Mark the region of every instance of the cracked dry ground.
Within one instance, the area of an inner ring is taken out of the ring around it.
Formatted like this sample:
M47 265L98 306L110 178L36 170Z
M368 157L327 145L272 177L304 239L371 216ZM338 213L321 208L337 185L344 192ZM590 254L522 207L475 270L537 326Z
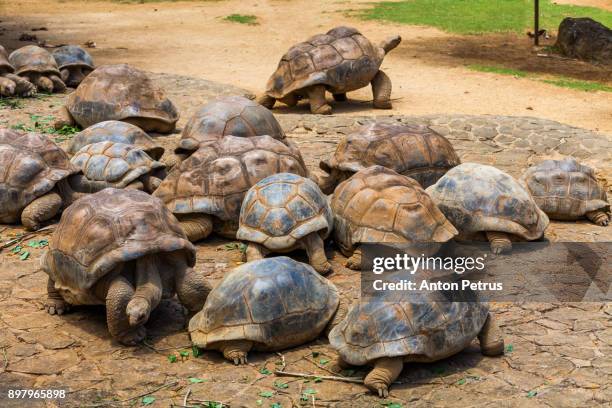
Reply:
M110 340L101 307L79 307L63 317L49 316L42 310L47 278L37 269L42 249L28 247L30 255L24 261L11 252L12 246L0 252L0 406L142 406L142 395L153 391L145 401L153 406L181 406L187 393L189 406L201 400L221 401L233 407L282 406L380 407L382 402L358 384L274 376L273 371L285 365L286 371L327 375L336 374L332 362L335 354L324 339L281 353L252 353L247 366L235 367L215 352L206 352L196 358L191 351L182 311L174 301L164 302L148 322L148 341L139 347L123 347ZM460 354L436 364L407 364L388 400L407 406L575 407L610 406L612 399L612 307L609 303L493 304L510 349L502 358L482 358L476 343ZM528 164L543 158L570 154L596 167L609 190L612 185L612 137L536 118L456 115L419 117L380 116L378 120L426 123L449 138L464 161L477 161L495 165L517 177ZM332 151L339 137L372 117L318 117L310 115L285 114L277 116L290 138L298 144L311 170ZM154 74L181 110L181 127L197 107L215 95L239 93L243 90L191 78ZM197 272L208 275L214 285L241 259L241 253L226 241L214 238L198 245ZM585 222L571 223L554 222L545 235L550 241L612 241L612 228L601 228ZM22 108L0 110L0 125L32 124L30 115L55 115L65 95L60 95L25 101ZM348 300L359 297L359 274L344 268L342 255L329 245L328 249L335 271L330 277ZM7 388L68 389L66 400L28 402L6 399ZM0 226L0 240L4 243L23 230L12 226ZM178 134L157 139L170 151ZM23 241L49 238L41 232ZM366 370L357 370L352 376L363 376ZM175 355L177 362L171 362L168 355Z

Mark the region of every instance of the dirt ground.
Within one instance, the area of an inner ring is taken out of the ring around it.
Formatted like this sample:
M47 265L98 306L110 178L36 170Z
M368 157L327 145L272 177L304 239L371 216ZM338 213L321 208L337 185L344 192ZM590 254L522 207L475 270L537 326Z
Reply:
M586 92L562 88L536 81L468 70L464 65L479 62L537 71L544 71L586 79L596 79L610 83L610 71L590 64L537 57L526 36L461 37L447 34L436 29L358 20L347 15L346 11L368 6L369 0L335 1L316 0L276 1L156 2L141 4L125 4L118 2L55 0L44 1L18 0L1 3L0 43L11 48L25 45L17 40L22 33L34 34L51 44L96 42L97 48L90 50L98 64L128 62L147 70L193 76L242 87L254 93L262 92L280 57L292 44L341 24L354 25L375 42L398 32L405 40L384 60L383 67L394 83L394 114L462 113L467 114L534 115L594 130L612 133L612 99L607 92ZM354 102L337 108L338 114L380 114L361 102L371 99L371 92L366 88L349 95ZM223 17L233 13L257 15L259 24L251 26L224 21ZM305 112L305 106L278 112ZM44 26L48 31L30 31Z

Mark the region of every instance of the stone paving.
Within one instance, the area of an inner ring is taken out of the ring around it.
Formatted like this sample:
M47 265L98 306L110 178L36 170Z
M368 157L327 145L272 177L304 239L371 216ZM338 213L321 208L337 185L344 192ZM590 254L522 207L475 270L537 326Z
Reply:
M340 373L333 363L335 354L324 339L281 353L251 353L248 366L234 367L217 353L207 352L195 357L184 327L187 318L175 301L165 301L149 320L147 343L137 347L123 347L109 339L102 307L78 307L66 316L48 316L42 308L46 287L45 274L39 270L39 259L44 249L27 246L50 236L45 232L25 237L20 245L30 253L24 261L14 251L16 243L0 251L0 407L31 407L170 406L218 406L204 401L220 401L232 407L383 407L579 407L612 406L612 305L605 303L494 304L507 344L506 354L499 358L482 357L476 343L460 354L434 364L407 364L388 400L379 400L361 385L323 379L311 380L273 375L275 369L323 376L344 374L361 378L367 371L359 368L353 373ZM376 116L377 120L427 124L450 139L463 160L493 164L517 177L529 165L543 158L570 154L596 167L609 189L612 184L612 137L546 120L524 117L447 115L443 116ZM276 115L289 137L298 144L311 170L315 171L319 160L331 154L338 139L374 116L315 116L308 114L285 113ZM218 94L247 93L239 89L195 79L158 74L154 76L161 82L181 111L181 127L200 104ZM240 263L241 253L227 241L214 237L198 245L197 271L208 276L215 285L227 270ZM33 125L35 121L57 113L64 95L24 101L18 109L0 108L0 126ZM552 241L612 241L612 228L600 228L586 222L570 223L553 222L545 236ZM345 258L330 245L328 249L335 272L329 277L350 301L359 297L359 274L342 267ZM8 388L67 389L65 400L27 402L7 399ZM24 231L14 226L0 226L0 247ZM160 141L170 151L179 135L159 136Z

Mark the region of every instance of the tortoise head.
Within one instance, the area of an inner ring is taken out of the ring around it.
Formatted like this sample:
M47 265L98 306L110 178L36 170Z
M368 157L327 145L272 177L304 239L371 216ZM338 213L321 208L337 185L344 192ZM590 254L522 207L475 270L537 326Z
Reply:
M134 327L138 326L147 322L150 314L151 308L149 301L143 298L139 297L133 297L128 304L126 308L126 313L128 316L130 326Z
M381 42L379 46L384 50L385 55L398 46L402 40L400 35L397 35L389 37Z

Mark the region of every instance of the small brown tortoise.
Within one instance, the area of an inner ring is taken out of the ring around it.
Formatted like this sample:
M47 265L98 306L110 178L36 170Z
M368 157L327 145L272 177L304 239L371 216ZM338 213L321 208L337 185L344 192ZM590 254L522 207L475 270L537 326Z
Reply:
M189 332L194 346L210 350L219 350L226 359L237 365L247 363L247 353L252 350L263 351L275 351L297 346L313 340L322 332L326 333L346 315L346 306L340 300L338 291L332 283L315 272L310 266L293 260L287 257L275 257L246 263L236 268L224 277L221 283L212 290L202 310L193 317L189 323Z
M9 57L9 61L15 69L15 74L24 78L36 86L37 90L48 93L65 91L66 87L61 78L61 75L56 62L51 54L46 50L40 47L33 45L27 45L12 52Z
M49 249L41 259L42 269L49 275L47 309L50 314L63 314L72 305L106 305L107 323L111 336L123 344L132 345L144 339L146 332L144 325L162 298L170 298L177 292L180 302L191 311L201 310L210 289L202 276L194 271L195 249L185 236L177 220L159 200L141 191L109 189L81 198L65 211L49 243Z
M391 244L404 243L422 246L424 252L431 254L436 253L442 243L446 242L457 235L457 231L416 181L382 166L372 166L358 172L338 186L332 198L331 206L334 217L334 239L345 256L349 257L346 266L352 269L360 269L362 264L360 244Z
M320 167L326 174L318 178L318 184L324 193L331 194L338 183L346 179L356 172L372 165L380 165L391 169L403 175L413 178L425 189L433 184L452 167L460 164L460 160L450 142L444 137L425 126L412 126L396 124L387 124L374 122L362 126L352 133L341 139L335 152L329 160L320 162Z
M226 135L245 137L267 135L287 143L288 141L282 128L269 110L256 102L241 96L221 96L206 104L191 117L183 130L178 146L175 150L177 161L181 161L198 149L201 144L215 141Z
M57 129L63 126L77 124L84 128L106 120L121 120L135 125L147 132L169 133L173 131L178 120L179 115L175 106L144 72L126 64L99 66L83 80L76 90L69 95L58 119L55 124Z
M140 148L155 160L159 160L164 152L164 148L154 142L152 138L140 128L127 122L112 120L100 122L85 129L74 136L68 150L69 154L74 154L87 145L99 142L108 141L133 145Z
M610 220L610 207L605 190L598 182L595 173L592 168L581 164L571 157L563 160L546 160L528 169L522 177L521 181L533 197L536 203L551 219L566 220L576 220L585 217L597 225L606 226Z
M374 45L355 28L340 26L330 30L325 34L316 35L292 47L281 59L276 70L268 81L265 94L258 99L261 104L272 110L277 99L290 106L296 105L299 99L305 98L309 100L311 112L317 114L330 114L332 109L326 100L326 91L331 92L337 101L346 101L346 93L371 85L373 93L373 103L375 108L388 109L392 107L390 99L392 86L389 77L380 69L384 56L401 42L401 37L397 35L387 39L378 46Z
M8 53L2 45L0 45L0 96L4 97L17 96L28 97L34 95L36 92L36 87L27 80L15 74L15 70L9 61Z
M43 222L52 218L61 211L63 207L68 205L80 196L72 190L68 178L79 171L70 162L68 157L64 151L47 137L41 134L20 132L7 129L0 129L0 223L13 223L20 220L26 229L33 230L40 228Z
M398 378L403 368L404 362L416 362L423 363L441 360L457 353L469 346L474 338L478 338L482 354L489 356L503 355L504 345L502 334L486 303L481 303L462 292L454 294L452 302L440 292L408 293L385 291L374 297L364 298L358 301L350 310L345 319L332 329L329 335L330 345L339 352L338 364L342 369L352 366L373 365L373 368L364 380L364 385L381 397L388 398L390 385Z
M141 149L134 145L107 141L86 145L75 154L70 162L84 174L72 176L71 185L79 192L92 193L109 187L120 188L133 188L146 191L151 193L157 189L166 174L165 165L158 161L154 160Z
M284 172L307 176L307 168L298 150L290 147L268 135L247 137L226 136L217 141L203 146L178 166L174 168L153 194L162 200L179 219L189 239L193 242L207 237L213 230L222 236L234 238L238 227L238 221L243 198L250 187L262 179L273 174Z
M289 252L298 248L304 249L308 255L310 264L321 274L326 274L333 270L324 252L324 241L329 235L333 227L333 216L326 197L312 180L292 173L279 173L265 178L250 188L243 201L236 238L249 242L246 254L248 261L264 258L269 252Z
M94 65L93 60L89 53L79 46L75 45L65 45L55 49L52 54L57 64L61 74L61 78L67 86L75 88L80 84L85 77L94 70Z
M548 217L536 204L530 193L521 186L519 182L509 175L494 167L475 163L464 163L450 170L433 185L426 190L441 210L459 231L461 239L479 239L484 234L489 242L493 253L497 254L512 249L512 240L530 241L540 239L549 223Z

